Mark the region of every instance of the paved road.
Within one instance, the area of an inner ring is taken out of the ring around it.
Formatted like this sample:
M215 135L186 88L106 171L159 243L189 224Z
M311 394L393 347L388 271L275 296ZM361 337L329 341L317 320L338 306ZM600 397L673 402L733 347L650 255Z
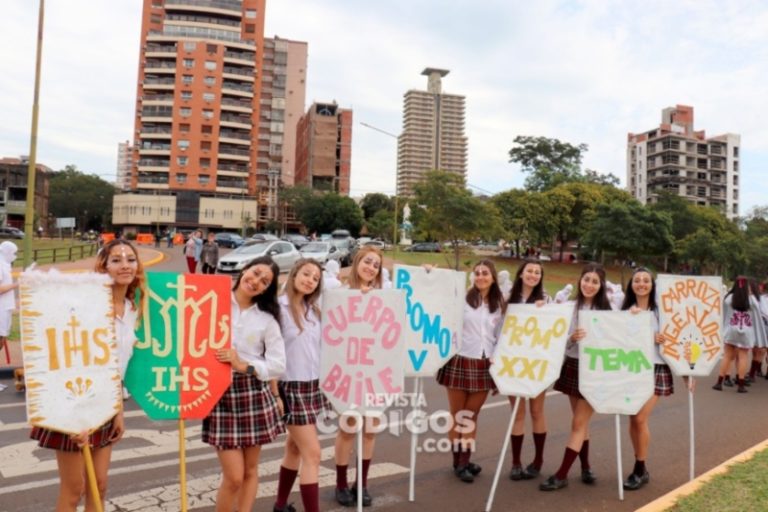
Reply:
M680 380L676 381L677 394L660 401L651 419L652 439L648 464L652 479L649 485L636 493L626 493L624 502L618 501L614 417L597 415L591 425L591 459L600 481L594 486L584 486L578 479L578 471L572 471L570 487L554 493L542 493L537 490L538 481L512 482L506 478L510 455L505 454L504 473L498 488L494 510L536 511L551 510L596 511L631 511L685 482L688 476L688 402ZM417 468L416 503L408 503L409 435L379 434L370 485L376 511L483 511L511 409L503 397L491 397L481 415L476 461L485 468L474 484L458 482L449 469L450 453L420 453ZM133 401L126 402L127 433L113 453L107 511L178 511L177 425L172 422L149 422ZM23 396L8 389L0 394L0 511L34 512L52 509L58 487L53 452L40 449L27 437ZM711 379L703 379L695 398L697 441L697 475L766 438L768 381L760 380L744 395L737 395L732 387L720 393L710 389ZM212 449L200 442L200 421L187 423L188 490L190 510L211 511L219 476L218 464ZM543 474L554 472L559 464L569 430L570 416L566 397L554 392L547 400L546 409L549 429ZM254 510L270 510L275 494L282 447L279 443L265 448L262 455L260 497ZM339 510L332 497L334 477L332 434L322 439L321 508L326 511ZM432 381L425 384L426 409L439 427L447 403L443 389ZM152 268L156 270L182 270L181 250L168 251L169 259ZM632 468L633 456L626 431L627 419L622 420L624 475ZM420 446L428 450L443 437L434 433L422 435ZM524 458L527 463L533 453L530 434L524 445ZM395 409L393 424L401 423L407 410ZM291 498L301 510L297 488Z

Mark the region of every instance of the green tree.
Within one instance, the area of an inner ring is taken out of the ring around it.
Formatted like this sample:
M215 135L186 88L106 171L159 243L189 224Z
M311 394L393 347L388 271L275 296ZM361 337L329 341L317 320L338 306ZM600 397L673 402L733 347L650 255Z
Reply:
M393 236L394 222L394 217L393 212L382 209L377 211L373 216L366 220L366 224L369 236L390 240Z
M53 174L50 179L49 190L49 212L55 217L75 217L79 230L83 231L91 229L103 229L110 225L113 199L115 192L114 186L97 175L83 173L74 165L67 165L64 169Z
M475 197L464 188L462 178L454 174L441 171L429 171L425 180L414 187L416 203L423 208L422 215L414 215L412 219L419 229L429 233L439 241L446 240L451 242L454 254L454 268L459 269L459 241L481 237L495 238L501 231L501 223L498 212L490 202L485 202Z
M514 243L515 249L515 254L520 255L522 241L540 237L535 228L542 209L541 193L518 189L512 189L495 195L491 199L492 204L497 208L501 216L501 221L505 238Z
M365 220L369 220L378 212L382 210L387 211L394 211L393 199L382 193L367 193L362 199L360 204Z
M306 195L298 194L302 197L301 201L294 200L293 204L298 218L310 232L329 233L335 229L348 229L353 236L357 236L363 224L363 215L361 210L352 198L341 196L333 192Z

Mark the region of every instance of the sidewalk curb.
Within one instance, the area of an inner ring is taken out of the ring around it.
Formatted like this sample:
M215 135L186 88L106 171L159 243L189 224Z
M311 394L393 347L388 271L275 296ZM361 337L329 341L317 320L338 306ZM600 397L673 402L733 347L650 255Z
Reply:
M746 461L752 458L755 454L768 448L768 439L767 439L727 460L691 481L675 489L638 509L634 512L661 512L673 507L678 500L695 492L715 476L726 473L732 465Z
M163 261L167 256L162 252L147 248L142 249L156 253L154 256L143 264L144 268L149 268ZM0 379L9 379L13 378L13 373L14 367L4 367L0 369ZM79 272L84 272L88 270L84 269L70 269L68 270L63 270L64 273ZM16 279L21 272L21 271L13 271L13 275Z

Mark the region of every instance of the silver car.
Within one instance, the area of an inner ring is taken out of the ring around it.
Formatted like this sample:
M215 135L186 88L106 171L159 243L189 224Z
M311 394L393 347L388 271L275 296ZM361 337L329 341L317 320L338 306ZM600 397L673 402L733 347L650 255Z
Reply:
M260 241L250 240L238 248L230 252L219 260L217 267L217 272L222 273L237 273L251 261L259 257L266 256L270 256L278 266L281 272L286 272L290 270L297 260L301 257L299 253L291 243L279 240L275 241Z
M310 242L302 247L300 251L301 257L314 259L323 265L330 260L337 260L340 265L344 255L330 242Z

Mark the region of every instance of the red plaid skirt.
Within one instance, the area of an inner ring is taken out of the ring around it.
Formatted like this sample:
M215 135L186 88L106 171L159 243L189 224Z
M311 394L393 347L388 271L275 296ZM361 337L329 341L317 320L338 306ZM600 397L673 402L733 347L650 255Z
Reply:
M271 392L267 383L260 381L254 376L250 376L240 373L233 373L232 383L209 415L203 420L202 441L212 445L218 449L235 449L267 444L275 440L277 436L285 431L284 426L280 420L276 401Z
M554 389L570 396L581 399L585 399L579 390L579 360L576 358L566 357L561 369L560 376L554 385Z
M286 425L314 425L317 421L318 416L333 409L320 389L318 380L311 381L294 381L280 382L279 387L280 395L283 401L285 415L284 413L283 419Z
M70 434L67 434L53 431L40 427L33 427L30 434L30 438L38 441L38 447L46 448L68 452L78 452L82 449L71 439ZM111 444L111 434L113 427L113 418L89 435L89 445L94 448L102 448Z
M472 393L482 391L495 390L496 386L492 378L489 370L491 361L487 358L478 359L461 356L457 354L450 359L437 373L437 382L444 386Z
M658 396L668 396L674 393L674 384L672 372L668 365L664 364L654 364L655 387L654 394Z

